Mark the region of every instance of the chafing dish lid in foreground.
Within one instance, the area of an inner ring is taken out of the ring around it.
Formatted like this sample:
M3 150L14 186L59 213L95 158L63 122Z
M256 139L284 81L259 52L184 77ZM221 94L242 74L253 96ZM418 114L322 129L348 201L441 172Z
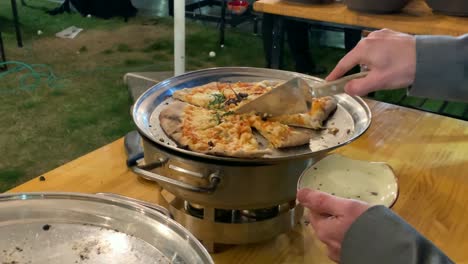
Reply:
M136 263L213 263L212 259L197 239L193 236L180 225L165 215L132 202L124 201L120 199L83 194L71 193L27 193L0 195L0 258L3 263L45 263L49 264L76 263L123 263L127 264Z

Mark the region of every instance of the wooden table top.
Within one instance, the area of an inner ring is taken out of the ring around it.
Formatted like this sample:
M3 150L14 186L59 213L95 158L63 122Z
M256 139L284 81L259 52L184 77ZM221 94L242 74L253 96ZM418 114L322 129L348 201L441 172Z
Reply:
M468 205L468 122L435 115L375 101L367 100L373 114L371 127L365 134L352 143L335 151L353 158L372 161L384 161L392 166L399 179L399 197L393 209L443 250L457 263L468 261ZM164 205L159 194L160 190L156 184L143 180L126 168L126 161L122 138L108 145L44 174L45 182L36 178L17 187L8 192L57 191L80 192L86 193L112 192ZM249 245L228 247L220 252L212 255L216 263L330 263L326 257L323 245L317 240L309 227L298 225L296 229L264 243Z
M440 15L442 14L434 14L424 0L411 0L405 8L400 13L383 15L381 14L373 14L351 11L344 4L335 2L330 4L308 4L306 0L259 0L254 3L254 10L258 12L268 13L311 20L327 22L346 25L362 27L366 29L376 29L387 28L402 32L414 34L447 35L459 36L468 33L468 18Z

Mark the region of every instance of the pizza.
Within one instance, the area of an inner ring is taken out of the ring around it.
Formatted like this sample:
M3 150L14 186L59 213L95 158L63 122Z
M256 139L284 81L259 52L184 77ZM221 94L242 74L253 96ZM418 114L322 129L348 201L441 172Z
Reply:
M216 155L240 157L259 157L272 152L270 148L261 148L261 147L255 138L250 125L250 121L248 117L243 115L236 115L228 114L206 109L183 102L176 102L167 106L160 114L159 118L161 126L165 132L181 146L197 152Z
M253 113L237 114L233 111L243 104L252 100L274 88L278 83L264 81L262 82L245 82L227 83L213 82L193 88L186 88L173 92L174 101L169 104L160 112L159 117L160 126L166 134L176 142L179 147L206 154L234 157L249 158L261 157L272 152L276 149L288 148L308 144L314 133L313 129L321 129L324 122L338 106L335 98L331 97L318 98L313 100L311 110L307 113L269 117L263 117ZM266 140L269 144L262 144Z
M312 106L309 112L305 113L286 115L277 116L269 118L268 120L273 121L279 122L283 124L297 127L301 127L313 129L319 129L323 128L323 123L337 107L337 101L334 97L328 96L327 97L317 98L312 98Z

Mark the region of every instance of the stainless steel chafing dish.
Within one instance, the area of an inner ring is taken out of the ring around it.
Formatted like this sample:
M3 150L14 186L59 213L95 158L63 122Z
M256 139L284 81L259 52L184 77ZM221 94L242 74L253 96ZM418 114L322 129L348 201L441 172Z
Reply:
M176 219L202 240L233 244L254 242L266 239L291 229L298 213L294 211L297 181L302 172L315 161L330 151L351 142L364 133L370 124L371 116L369 108L361 98L344 94L336 96L339 103L337 111L327 123L328 127L339 127L339 134L333 135L326 130L318 132L308 145L276 151L272 154L253 159L224 157L203 154L180 148L162 131L158 121L159 113L166 103L171 103L171 95L175 90L192 87L215 81L228 82L241 81L245 82L269 80L279 82L298 76L312 84L324 81L318 78L291 72L267 69L240 67L227 67L202 70L188 73L165 80L146 91L134 104L132 113L138 132L127 137L126 143L130 156L128 164L136 173L148 179L158 182L161 187L175 197L166 199L171 205L170 209ZM216 215L223 214L223 210L231 211L231 220L217 220ZM267 210L269 217L256 218L257 223L252 223L251 215L262 215ZM212 234L217 232L224 232L224 238ZM232 223L246 223L243 227ZM139 134L142 139L142 150L139 141ZM239 214L243 216L238 219L234 215Z
M266 69L232 67L234 68L216 68L192 72L166 80L153 87L143 94L136 102L133 109L133 118L140 134L143 138L144 156L146 168L151 168L153 172L135 167L137 172L158 181L162 187L178 196L188 200L220 208L247 208L267 206L293 200L295 196L297 180L302 171L316 158L322 156L331 150L349 143L357 138L366 130L370 123L370 110L362 99L344 94L337 96L339 103L338 109L328 124L340 129L337 135L330 135L326 130L318 133L309 146L304 146L286 149L264 157L251 159L224 157L203 154L180 148L169 138L165 134L160 127L157 117L164 104L175 90L199 85L214 81L259 81L264 80L281 81L286 80L294 76L300 76L312 84L322 82L320 78L285 71Z

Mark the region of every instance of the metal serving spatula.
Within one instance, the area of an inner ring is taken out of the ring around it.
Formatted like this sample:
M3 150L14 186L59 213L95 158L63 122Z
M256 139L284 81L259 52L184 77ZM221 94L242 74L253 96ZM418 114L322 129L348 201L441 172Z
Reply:
M294 78L290 80L278 85L270 91L237 108L234 112L239 113L248 113L252 112L266 114L273 116L304 112L308 111L307 102L304 97L304 90L303 86L305 81L299 78Z
M368 73L366 72L359 73L343 77L334 81L321 83L311 87L303 78L296 77L279 85L268 92L241 106L234 111L237 113L246 113L253 112L275 116L308 112L311 99L313 98L339 94L344 93L344 88L347 82L354 79L365 77Z

